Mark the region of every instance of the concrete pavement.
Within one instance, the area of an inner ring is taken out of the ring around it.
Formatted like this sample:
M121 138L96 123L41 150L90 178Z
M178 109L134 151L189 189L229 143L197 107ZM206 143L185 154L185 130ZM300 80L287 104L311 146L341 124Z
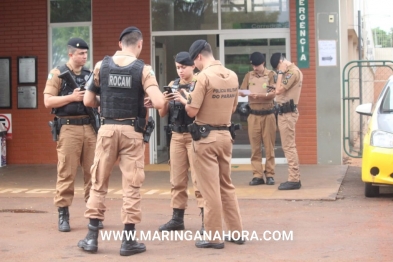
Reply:
M294 194L289 191L275 191L278 184L285 176L285 166L277 167L277 184L273 187L259 186L251 188L247 185L252 176L245 166L234 167L233 180L238 190L239 202L244 228L248 232L257 234L258 239L252 239L242 246L227 242L223 250L201 249L195 248L193 240L175 240L171 241L159 239L144 240L148 252L129 257L119 256L120 240L99 240L99 253L91 255L82 251L75 244L86 235L88 220L83 217L85 204L80 194L76 196L70 209L71 217L71 233L62 233L57 231L57 211L53 204L53 190L56 173L54 166L15 166L11 165L0 169L0 221L0 261L123 261L130 260L147 261L334 261L391 261L393 254L390 243L393 226L391 222L392 212L392 188L383 189L381 198L365 198L363 194L363 184L360 179L360 168L344 166L302 166L302 188L293 195L287 197L284 192ZM145 184L142 203L143 213L142 222L137 225L137 232L155 232L158 226L168 221L171 215L168 194L162 194L168 185L168 174L160 167L160 171L152 170L159 167L147 167ZM121 194L113 194L106 199L107 208L104 232L123 230L120 218ZM185 216L186 231L196 232L200 227L201 219L195 201L190 201ZM119 174L115 168L111 180L111 186L115 191L119 188ZM20 192L3 191L11 188L21 188ZM315 191L325 191L317 197ZM149 194L145 194L152 190L160 190Z
M348 166L344 165L301 165L301 172L302 190L284 191L277 190L279 183L287 181L287 165L276 165L276 185L272 186L263 185L257 186L249 186L248 183L252 178L251 165L232 165L232 180L236 188L237 195L239 199L286 199L291 200L295 199L299 200L303 199L322 200L335 200L339 188ZM0 197L51 197L55 194L56 171L56 165L11 165L0 169ZM145 169L146 178L141 191L143 198L158 199L170 199L169 165L147 165ZM111 176L109 185L108 198L122 198L121 181L121 173L119 167L115 166ZM81 169L79 171L76 183L76 197L82 197L83 193ZM194 195L190 185L190 197Z

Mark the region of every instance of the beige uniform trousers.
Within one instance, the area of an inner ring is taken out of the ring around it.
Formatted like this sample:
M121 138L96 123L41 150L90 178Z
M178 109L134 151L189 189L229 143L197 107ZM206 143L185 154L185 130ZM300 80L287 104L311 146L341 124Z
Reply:
M233 141L228 131L222 130L212 130L208 137L193 142L194 150L193 159L196 172L196 179L200 190L204 199L204 220L206 233L213 237L217 232L222 237L223 227L223 218L226 224L226 229L232 232L237 231L241 233L242 229L242 221L237 198L235 192L235 188L231 180L231 163ZM223 240L216 239L209 242L222 242Z
M186 209L187 207L188 195L187 191L188 185L188 171L190 167L191 173L191 177L196 198L198 207L203 207L203 199L201 194L197 187L197 181L196 183L195 173L192 160L192 138L190 133L180 133L172 132L172 136L170 146L170 165L171 169L170 173L171 191L172 198L171 199L171 207L179 209Z
M253 177L263 178L262 155L261 146L262 142L265 148L266 158L265 165L266 177L273 177L275 173L275 155L274 150L276 135L276 119L274 114L264 115L258 115L250 114L247 119L248 123L248 132L251 148L251 164L253 172Z
M298 156L296 147L295 136L295 126L299 116L299 112L294 112L292 113L285 113L281 115L278 115L278 126L280 133L281 141L283 150L286 158L288 162L288 171L289 175L288 180L290 182L296 182L300 181L300 173Z
M59 139L57 143L57 153L58 157L57 172L56 194L54 198L54 204L58 207L64 207L71 206L74 195L74 183L79 164L81 165L84 179L84 195L85 201L88 201L91 184L91 179L90 168L93 163L95 147L96 147L96 135L91 125L62 125L59 136Z
M90 197L86 205L87 209L85 213L85 217L95 219L104 220L104 214L106 209L105 200L108 190L108 184L112 169L118 158L119 160L119 167L122 173L123 205L121 211L121 219L123 224L135 224L141 222L141 211L140 200L141 202L140 188L145 179L144 168L144 151L145 147L142 134L134 131L134 127L129 125L103 125L99 130L97 140L97 144L93 166L91 167L92 179L92 185L90 193Z

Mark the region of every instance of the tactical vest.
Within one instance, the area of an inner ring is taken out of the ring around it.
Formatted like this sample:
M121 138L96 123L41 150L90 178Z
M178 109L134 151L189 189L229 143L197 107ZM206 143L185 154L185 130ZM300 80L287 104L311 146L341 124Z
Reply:
M189 117L185 109L185 107L181 102L175 101L173 101L173 100L169 102L169 124L182 126L180 125L186 126L189 124L193 123L193 122L195 118L193 118ZM192 91L195 83L193 82L189 84L185 85L179 85L180 79L181 78L177 78L174 82L172 86L172 88L176 89L179 91L183 88L188 89Z
M116 65L113 61L112 57L106 56L103 60L100 68L101 108L101 115L105 118L114 119L133 118L138 117L145 118L147 111L144 105L144 92L142 82L142 73L144 65L143 60L136 60L127 66L121 67Z
M82 101L78 102L72 102L59 108L55 108L52 112L58 116L67 116L88 115L87 111ZM56 68L62 73L69 70L75 81L79 87L85 84L91 72L88 68L83 67L80 75L75 75L72 70L71 70L65 65L61 65ZM61 89L59 95L64 96L72 94L74 90L72 87L63 80L61 85Z

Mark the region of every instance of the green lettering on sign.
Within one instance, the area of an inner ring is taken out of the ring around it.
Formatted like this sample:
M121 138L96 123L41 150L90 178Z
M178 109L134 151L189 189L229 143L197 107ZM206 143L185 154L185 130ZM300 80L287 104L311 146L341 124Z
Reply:
M308 10L308 0L296 0L296 9L297 31L297 58L298 62L297 64L299 68L309 68L309 58L310 60L309 51L309 33Z

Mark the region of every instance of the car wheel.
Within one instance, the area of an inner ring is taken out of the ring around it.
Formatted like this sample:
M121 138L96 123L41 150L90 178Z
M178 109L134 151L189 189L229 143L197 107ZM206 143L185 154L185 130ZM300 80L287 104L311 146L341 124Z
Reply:
M365 183L365 196L368 197L375 197L379 196L379 186L375 186L371 184L373 183Z

